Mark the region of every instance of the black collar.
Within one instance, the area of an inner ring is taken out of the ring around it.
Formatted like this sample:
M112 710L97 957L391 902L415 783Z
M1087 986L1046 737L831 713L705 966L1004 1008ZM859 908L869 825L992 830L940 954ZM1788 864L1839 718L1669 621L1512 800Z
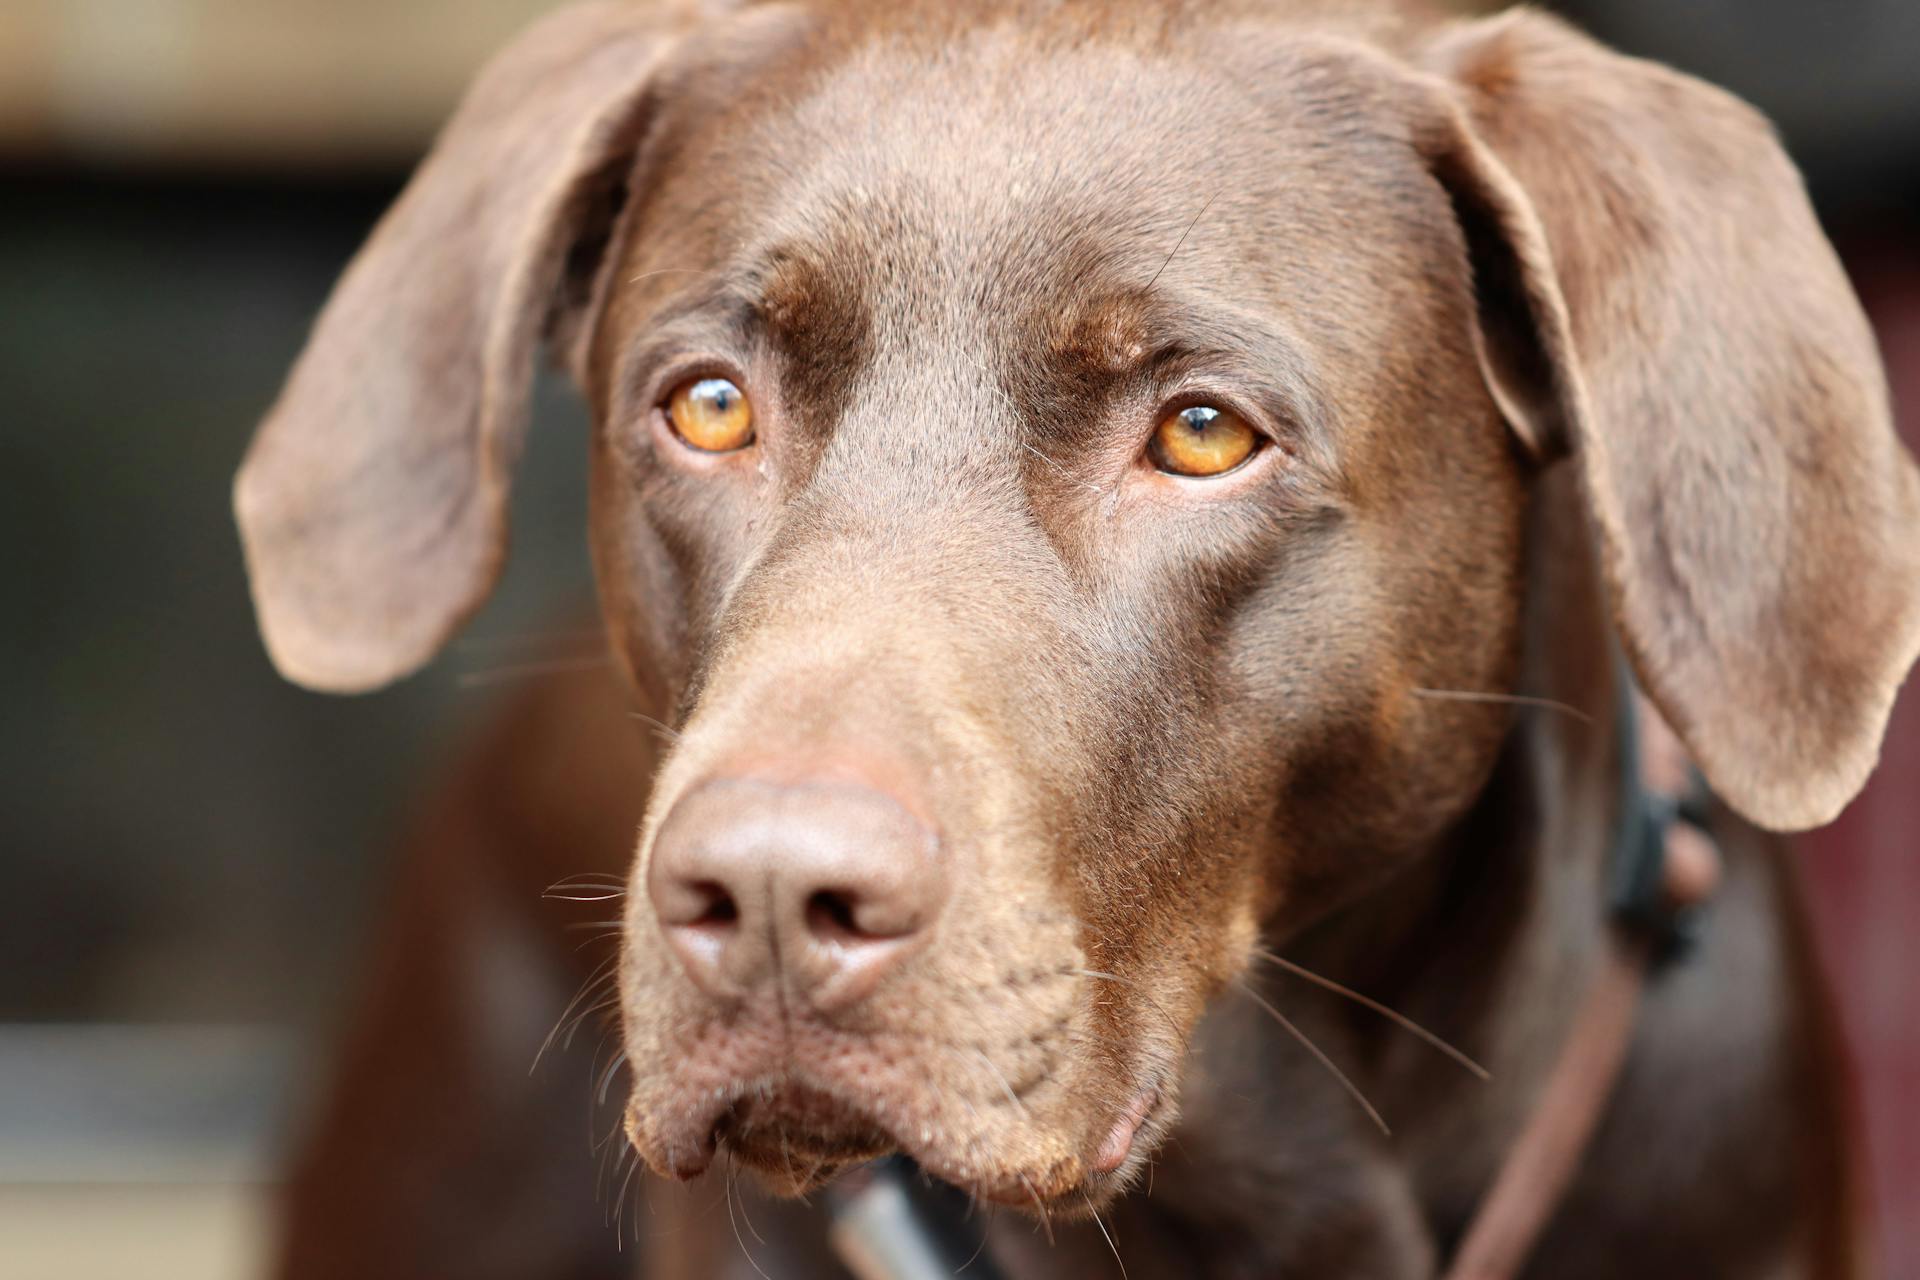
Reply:
M1617 661L1616 731L1619 796L1618 817L1606 869L1611 914L1621 926L1650 940L1659 962L1683 956L1697 941L1701 924L1700 907L1674 905L1665 892L1668 833L1678 821L1707 831L1712 797L1698 769L1690 769L1688 789L1678 797L1652 790L1645 781L1637 686L1625 661Z

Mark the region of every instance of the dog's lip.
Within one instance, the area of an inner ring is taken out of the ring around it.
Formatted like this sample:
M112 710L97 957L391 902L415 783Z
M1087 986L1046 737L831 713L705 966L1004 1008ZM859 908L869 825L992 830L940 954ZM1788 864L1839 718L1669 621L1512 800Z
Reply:
M1127 1107L1117 1118L1098 1149L1092 1166L1097 1174L1110 1174L1122 1167L1131 1152L1134 1139L1140 1127L1159 1100L1158 1090L1148 1087L1138 1091Z
M885 1153L874 1145L903 1152L929 1174L989 1202L1014 1207L1036 1208L1115 1172L1128 1162L1138 1130L1162 1100L1158 1088L1141 1087L1112 1123L1091 1160L1069 1158L1048 1169L980 1170L955 1163L945 1145L931 1140L908 1122L822 1083L792 1077L707 1095L706 1104L687 1114L661 1156L668 1174L685 1181L705 1173L722 1143L744 1163L775 1179L795 1173L795 1161L805 1161L822 1182L844 1167ZM638 1140L639 1116L630 1109L625 1121L630 1140ZM792 1124L778 1140L766 1139L771 1125Z
M723 1143L744 1162L771 1174L786 1172L786 1165L795 1158L835 1168L884 1153L875 1147L875 1139L883 1139L886 1150L902 1144L867 1108L851 1103L834 1090L821 1088L806 1080L783 1078L710 1091L679 1114L676 1122L664 1129L646 1124L636 1102L629 1101L623 1123L630 1143L664 1174L686 1182L705 1174ZM641 1135L651 1128L659 1145L646 1143ZM781 1139L769 1143L765 1138L778 1125Z
M682 1124L675 1126L672 1136L662 1135L658 1149L653 1149L644 1136L647 1129L643 1112L631 1099L623 1113L623 1128L630 1146L645 1157L659 1174L682 1181L690 1181L704 1174L710 1165L717 1148L719 1125L731 1102L727 1098L715 1094L706 1105L690 1112Z
M715 1136L733 1152L756 1166L773 1167L776 1162L790 1172L794 1158L838 1166L876 1157L892 1149L896 1142L865 1109L850 1105L835 1095L803 1084L789 1083L775 1089L748 1093L722 1113L714 1128Z

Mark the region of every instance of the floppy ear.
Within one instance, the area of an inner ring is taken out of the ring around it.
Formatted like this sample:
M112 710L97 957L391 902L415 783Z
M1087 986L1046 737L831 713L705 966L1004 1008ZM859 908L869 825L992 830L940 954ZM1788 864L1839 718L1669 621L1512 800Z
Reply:
M1872 771L1890 705L1920 646L1920 475L1892 432L1884 375L1864 316L1810 208L1801 182L1765 120L1738 100L1686 75L1612 53L1553 19L1524 13L1453 27L1431 48L1429 66L1446 78L1445 109L1424 146L1465 227L1479 297L1482 359L1497 400L1523 438L1545 456L1568 450L1579 465L1619 628L1639 677L1720 793L1742 814L1772 829L1805 828L1831 819Z
M482 602L498 575L505 549L509 476L520 450L535 351L557 312L563 280L601 237L644 123L646 86L674 25L662 5L611 3L570 6L535 25L483 71L424 163L337 285L277 403L260 427L237 478L235 500L259 621L270 653L284 676L313 688L344 692L374 688L419 668Z

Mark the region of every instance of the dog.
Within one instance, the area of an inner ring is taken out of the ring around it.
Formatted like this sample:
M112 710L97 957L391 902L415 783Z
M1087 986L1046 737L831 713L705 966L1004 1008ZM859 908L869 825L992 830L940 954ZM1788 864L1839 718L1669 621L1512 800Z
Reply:
M509 490L536 354L551 349L592 410L591 539L608 644L625 684L530 703L441 825L407 899L440 928L397 928L380 1028L421 1045L415 1070L357 1040L358 1131L382 1157L308 1164L293 1271L329 1274L565 1274L597 1208L553 1202L544 1153L580 1138L578 1085L482 1083L505 1029L533 1025L512 975L556 964L524 904L568 871L619 866L626 884L611 1005L625 1062L624 1139L657 1180L725 1170L728 1213L668 1211L646 1274L834 1274L824 1212L796 1200L893 1151L988 1207L984 1266L1036 1275L1432 1277L1450 1266L1549 1083L1618 933L1606 907L1637 684L1704 774L1721 882L1687 954L1650 969L1596 1127L1525 1253L1530 1277L1858 1275L1845 1081L1780 833L1830 820L1872 771L1890 704L1920 648L1920 473L1895 439L1872 334L1768 123L1729 95L1526 11L1480 19L1319 0L803 0L729 7L589 3L548 17L492 62L339 286L239 471L235 501L264 641L282 673L316 690L369 691L422 667L483 601L505 556ZM773 1193L734 1248L733 1172ZM1449 1055L1337 991L1360 993L1448 1043ZM432 1161L494 1183L462 1203ZM523 767L548 779L539 805L507 800Z

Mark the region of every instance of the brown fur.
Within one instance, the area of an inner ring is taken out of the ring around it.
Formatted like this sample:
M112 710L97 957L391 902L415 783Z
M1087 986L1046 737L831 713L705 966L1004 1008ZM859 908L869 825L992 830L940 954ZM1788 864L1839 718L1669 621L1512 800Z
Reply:
M719 1002L686 980L642 894L630 894L619 986L633 1144L657 1174L692 1176L725 1149L789 1193L891 1146L981 1196L1068 1216L1109 1208L1135 1274L1422 1276L1439 1265L1522 1121L1604 939L1600 859L1613 821L1611 633L1731 809L1716 828L1730 871L1707 947L1655 989L1599 1143L1541 1250L1539 1275L1846 1275L1842 1209L1808 1190L1805 1170L1845 1168L1813 984L1778 848L1755 830L1823 822L1860 786L1920 636L1920 476L1893 438L1871 338L1786 158L1751 111L1698 82L1614 55L1539 15L1449 25L1357 5L1089 3L767 5L697 19L646 6L563 10L496 62L344 282L242 472L237 496L265 634L284 671L319 688L364 689L417 668L491 586L535 337L552 334L594 408L593 545L613 652L646 709L678 730L650 788L632 875L644 885L662 821L694 787L755 762L850 762L919 806L952 884L933 939L852 1010L794 1015L777 989ZM1177 481L1140 461L1147 432L1182 397L1230 404L1272 442L1241 473ZM753 397L760 439L742 454L695 457L672 442L656 409L676 381L719 372ZM1262 944L1402 1007L1486 1062L1492 1086L1257 966ZM1284 1007L1399 1126L1383 1139L1241 985ZM1048 1255L997 1232L1007 1267L1077 1274L1084 1226ZM1103 1173L1092 1154L1142 1091L1156 1099L1124 1163ZM1433 691L1558 698L1593 722Z

